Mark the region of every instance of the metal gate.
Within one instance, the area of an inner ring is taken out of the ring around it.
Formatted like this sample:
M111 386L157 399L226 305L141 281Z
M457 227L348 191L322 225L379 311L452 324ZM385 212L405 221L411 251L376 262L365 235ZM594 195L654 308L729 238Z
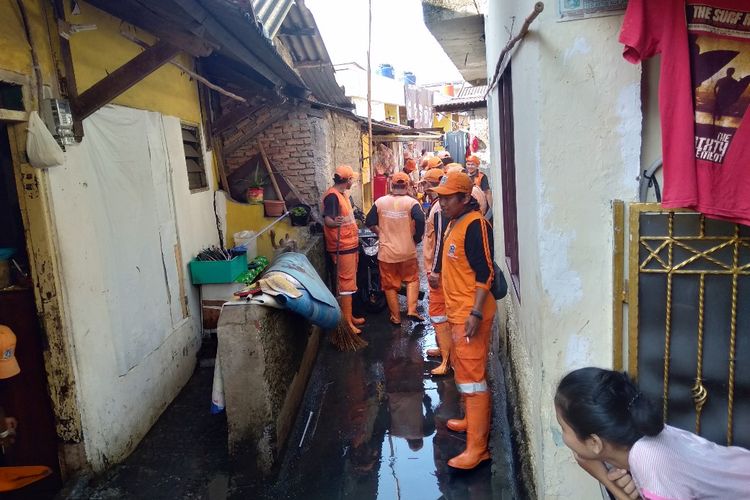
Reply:
M665 211L657 204L629 204L628 281L624 282L615 275L615 290L621 290L615 300L615 363L622 366L626 349L628 371L637 378L642 391L661 404L665 422L693 431L715 442L750 447L750 227L709 219L692 211ZM618 318L618 301L627 302L627 340L622 339L622 317ZM619 221L624 221L621 205L615 207L616 236ZM616 245L616 263L623 254Z

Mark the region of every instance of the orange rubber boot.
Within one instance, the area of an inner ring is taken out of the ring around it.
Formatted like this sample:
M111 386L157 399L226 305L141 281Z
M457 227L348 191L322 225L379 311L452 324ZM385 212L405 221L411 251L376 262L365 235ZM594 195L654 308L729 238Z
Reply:
M339 301L341 308L343 318L346 323L354 334L360 334L361 330L357 328L353 322L352 313L352 295L341 295Z
M414 281L416 282L407 283L407 300L408 310L407 315L409 318L420 322L425 320L422 316L417 313L417 306L420 286L419 281Z
M464 409L464 417L460 419L449 419L446 424L449 429L455 432L466 432L467 428L467 422L465 410L466 406L466 396L462 394L461 397L462 405Z
M442 361L440 365L431 371L431 375L445 375L449 369L449 365L450 351L452 347L452 336L450 324L448 322L444 322L434 325L437 341L442 357Z
M49 476L52 472L50 468L45 466L10 466L8 467L0 467L0 492L7 492L16 490Z
M490 422L490 396L488 391L484 391L466 396L466 415L468 424L467 431L467 446L464 452L448 461L450 467L461 469L472 469L485 460L490 459L488 447L488 442Z
M390 314L390 320L392 324L397 325L401 325L400 309L397 290L385 290L385 294Z

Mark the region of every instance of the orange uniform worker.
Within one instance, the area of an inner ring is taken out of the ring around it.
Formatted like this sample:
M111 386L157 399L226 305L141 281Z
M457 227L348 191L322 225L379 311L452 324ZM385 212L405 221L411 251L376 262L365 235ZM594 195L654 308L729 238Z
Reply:
M452 362L457 388L465 398L466 414L464 419L449 420L447 424L452 431L467 431L467 446L464 452L448 461L449 466L462 469L472 469L482 461L490 458L487 445L490 421L490 396L487 385L486 372L491 327L495 313L496 305L490 290L493 279L493 242L491 226L480 214L476 200L471 195L473 184L467 173L454 172L446 175L439 186L432 190L438 194L443 215L451 219L438 251L441 256L441 279L443 288L446 292L445 299L449 322L451 326L453 343Z
M478 186L474 185L472 189L471 195L475 198L479 205L479 209L481 214L485 215L488 211L489 206L486 198L484 193ZM457 163L450 163L446 168L446 173L459 172L466 172L466 170L461 164Z
M414 198L407 196L407 191L410 180L407 174L399 172L391 177L391 194L378 198L368 214L365 222L368 227L379 236L379 248L378 257L382 288L385 293L390 313L390 321L397 325L401 323L398 296L402 282L407 282L407 299L408 309L407 316L418 321L424 320L417 312L417 306L419 290L419 274L416 251L416 245L421 241L424 231L424 214L418 203Z
M424 267L430 284L429 301L429 313L435 332L438 349L427 349L427 357L433 357L442 356L442 363L430 372L434 375L445 375L449 367L450 352L452 345L451 330L448 320L443 292L440 282L440 274L435 270L439 268L437 245L443 238L448 221L442 214L438 196L431 190L438 186L444 174L442 169L434 168L426 172L423 180L427 194L430 198L430 209L427 217L423 249Z
M362 318L354 317L352 313L352 296L357 290L356 275L358 260L358 228L355 221L354 212L350 199L346 194L351 188L356 176L351 167L347 165L342 165L335 168L334 185L324 194L322 202L322 211L324 218L324 233L327 251L337 266L337 292L343 316L353 333L361 333L359 327L366 321Z
M52 474L52 470L45 466L5 466L0 468L0 494L20 489L30 484L40 480ZM0 325L0 379L7 379L20 374L20 367L15 356L16 336L8 326ZM4 448L14 442L17 425L15 418L5 416L4 410L0 407L0 444Z
M466 166L467 172L474 183L483 193L488 207L484 212L488 219L492 219L492 214L491 210L493 202L492 192L489 185L488 177L479 171L479 168L481 161L476 155L471 155L466 158Z

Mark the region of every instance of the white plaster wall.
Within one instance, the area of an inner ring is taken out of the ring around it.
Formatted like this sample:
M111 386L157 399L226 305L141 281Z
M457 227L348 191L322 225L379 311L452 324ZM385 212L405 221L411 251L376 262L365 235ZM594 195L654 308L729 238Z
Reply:
M512 67L514 100L515 149L520 266L520 293L505 302L514 309L517 326L510 332L514 365L519 383L538 497L589 499L600 498L599 486L576 465L562 442L552 402L555 386L561 375L572 369L587 365L612 366L612 226L611 203L614 199L635 200L641 149L640 69L622 60L617 37L622 17L618 16L560 23L551 4L532 26L532 30L513 55ZM533 7L533 0L491 0L486 21L487 59L491 74L515 16L514 34ZM493 165L499 165L500 150L496 91L489 103ZM496 224L496 252L504 254L502 225ZM492 175L493 189L500 194L500 175ZM498 194L494 213L501 213L501 198Z
M165 337L160 345L123 376L118 371L109 314L119 305L105 300L108 284L104 277L103 267L110 257L104 249L114 243L92 230L96 209L87 200L92 200L92 193L87 193L88 180L77 166L81 152L78 146L71 146L66 154L66 164L48 171L55 227L61 241L61 260L67 327L71 333L76 367L78 398L82 421L87 457L93 469L99 471L127 456L135 447L192 374L201 333L198 289L190 284L187 262L204 246L218 243L213 206L214 175L211 167L213 160L210 152L204 155L210 185L208 189L193 194L189 192L179 119L165 116L163 120L164 136L169 158L177 228L181 251L181 265L185 290L188 300L189 315L170 331L154 333ZM136 248L140 242L124 240L115 244ZM131 296L154 293L148 289L134 289ZM126 108L119 108L124 113L147 113ZM129 297L118 297L118 301L127 301ZM97 175L108 175L105 170Z

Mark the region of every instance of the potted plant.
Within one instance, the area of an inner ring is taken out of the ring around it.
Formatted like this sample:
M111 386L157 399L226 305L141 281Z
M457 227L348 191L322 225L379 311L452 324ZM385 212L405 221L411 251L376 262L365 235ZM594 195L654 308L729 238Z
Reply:
M264 187L266 182L264 177L259 175L260 171L259 164L256 167L254 178L249 181L247 192L247 202L253 204L262 204L264 197Z
M307 226L309 222L311 213L311 209L309 205L303 204L299 204L290 209L290 215L291 221L293 226Z

